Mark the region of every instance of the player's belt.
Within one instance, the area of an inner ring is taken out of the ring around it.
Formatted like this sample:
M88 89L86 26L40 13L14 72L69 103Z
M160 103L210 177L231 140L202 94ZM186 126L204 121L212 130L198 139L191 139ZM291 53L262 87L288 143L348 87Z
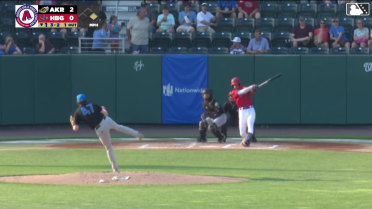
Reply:
M249 109L253 107L253 105L249 105L251 106L244 107L240 107L239 110Z
M104 116L100 123L98 125L96 125L94 129L96 130L100 128L100 124L103 120L105 120L106 117Z

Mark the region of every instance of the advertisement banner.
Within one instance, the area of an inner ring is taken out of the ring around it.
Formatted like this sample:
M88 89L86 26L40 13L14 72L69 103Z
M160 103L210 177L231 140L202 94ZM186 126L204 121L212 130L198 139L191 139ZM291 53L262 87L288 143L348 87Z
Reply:
M200 116L204 111L202 105L202 98L201 91L208 87L208 57L205 55L163 55L162 68L162 124L197 124L200 120Z

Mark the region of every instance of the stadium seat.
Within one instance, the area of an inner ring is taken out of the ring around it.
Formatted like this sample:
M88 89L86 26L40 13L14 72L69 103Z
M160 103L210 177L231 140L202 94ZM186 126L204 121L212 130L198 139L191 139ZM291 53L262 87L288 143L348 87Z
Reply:
M346 4L338 4L337 9L337 14L339 17L346 16Z
M266 38L268 41L270 45L272 38L272 34L273 33L269 32L262 31L261 34L261 36ZM251 38L254 38L254 34L253 37Z
M212 34L212 46L215 47L230 47L232 38L232 34L229 32L216 32Z
M164 49L168 49L170 46L173 38L172 37L172 33L162 32L157 32L153 34L152 33L151 43L150 45L154 47L158 47L160 46Z
M270 51L271 54L288 54L289 52L288 48L287 47L283 47L279 46L277 47L272 47Z
M199 47L208 47L206 48L210 47L211 43L212 37L210 33L200 32L196 32L196 33L195 37L193 41L193 45Z
M4 1L6 2L2 2L3 6L4 12L9 14L10 13L14 14L12 15L14 16L16 1ZM4 13L1 14L4 15Z
M324 47L312 47L310 51L312 55L313 54L329 54L329 49Z
M153 54L164 54L166 51L166 49L161 46L153 46L155 47L150 47L150 53Z
M291 50L292 53L295 54L309 54L309 48L305 47L293 47Z
M14 37L16 40L17 45L22 48L25 47L34 47L31 40L31 36L28 30L24 30L24 29L22 30L17 30L15 33Z
M317 4L313 3L301 3L300 5L299 3L298 16L306 17L310 17L314 18L317 12Z
M349 54L349 48L343 47L335 47L337 48L332 48L330 49L330 53L336 55L345 55Z
M56 50L57 51L66 46L66 42L64 36L64 34L60 32L51 32L47 34L47 37L51 43L52 43Z
M208 52L211 54L229 54L229 48L227 47L213 47L211 48L210 48Z
M272 36L271 45L274 47L289 47L290 43L290 32L274 32Z
M369 54L369 50L370 52L369 48L361 47L354 47L356 48L351 48L349 52L351 53L349 54L361 55L365 55Z
M345 31L353 31L354 27L354 18L350 17L339 17L339 24L344 27Z
M6 17L2 16L0 19L1 20L0 24L2 25L2 28L10 27L14 28L15 26L14 27L15 23L15 19L14 18Z
M317 17L326 17L324 16L331 17L335 17L337 14L337 5L332 3L319 3L317 9Z
M191 8L190 9L194 11L196 13L198 13L200 10L200 5L197 3L193 4L191 4ZM180 10L181 11L184 9Z
M286 3L281 3L279 7L279 11L277 15L278 18L286 17L290 17L295 18L297 16L298 10L298 4L294 2L284 2Z
M267 17L276 18L277 16L278 7L277 3L273 2L269 1L271 2L262 2L259 4L260 12L262 17Z
M246 47L248 46L249 42L252 37L252 33L244 32L238 32L234 33L234 34L232 38L235 37L240 37L241 41L241 45L245 46Z
M277 23L275 28L274 30L278 32L285 31L292 32L293 28L294 28L295 22L294 18L286 17L278 17L277 19Z
M190 33L185 32L181 32L179 33L175 33L173 41L173 46L180 47L186 47L188 48L192 46L192 34Z
M36 51L34 47L23 47L22 50L23 54L27 55L36 54Z
M69 32L67 35L67 45L70 46L78 46L79 44L79 36L80 36L79 32L75 31L76 32Z
M148 7L150 11L150 12L154 12L154 11L158 13L160 12L160 4L156 3L150 3L149 5L148 3Z
M212 1L211 2L207 2L208 4L208 11L212 13L214 15L216 15L217 4L217 0L216 2Z
M4 44L5 40L6 37L9 36L13 36L13 34L11 32L7 31L0 31L0 43L3 44Z
M169 49L167 53L170 54L188 54L188 48L186 47L173 47L169 48Z
M356 24L357 20L358 19L362 19L363 23L364 21L364 26L368 28L372 28L372 17L370 16L366 17L356 18L355 20L355 24L353 25L358 25Z
M238 32L252 32L254 31L255 23L255 19L251 18L239 18L241 19L237 19L235 27L235 31Z
M255 27L256 29L260 29L261 31L272 32L274 27L275 27L275 19L273 18L258 18L260 19L256 19L255 23Z
M190 47L189 53L192 54L208 54L208 48L206 47L192 47L191 49Z
M233 18L221 18L217 19L217 26L215 27L215 31L218 32L233 32L235 25L235 19Z
M61 49L59 53L62 54L78 54L78 47L74 46L68 46L61 48Z

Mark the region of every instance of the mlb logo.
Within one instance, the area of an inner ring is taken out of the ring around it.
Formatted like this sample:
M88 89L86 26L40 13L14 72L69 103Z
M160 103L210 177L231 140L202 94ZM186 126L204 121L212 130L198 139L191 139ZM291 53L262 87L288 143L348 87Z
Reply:
M349 16L369 16L370 14L370 4L368 3L347 3L346 6L346 15Z
M15 5L15 27L18 28L33 28L38 27L38 5Z

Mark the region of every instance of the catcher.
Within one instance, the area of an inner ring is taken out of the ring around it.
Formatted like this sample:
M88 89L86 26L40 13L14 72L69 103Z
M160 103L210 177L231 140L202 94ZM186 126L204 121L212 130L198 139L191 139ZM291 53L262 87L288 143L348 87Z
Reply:
M110 130L113 129L119 132L130 135L137 138L138 140L142 140L143 136L141 133L128 127L124 126L118 124L108 116L108 112L104 106L99 106L88 102L85 94L77 94L77 103L79 107L75 111L73 116L70 116L70 121L73 131L78 131L81 122L85 122L90 128L94 129L101 142L104 146L107 152L108 157L114 172L119 172L119 168L113 151L111 140Z
M225 143L226 141L226 135L222 132L226 132L222 130L226 129L227 116L223 111L219 104L218 103L213 97L212 90L208 89L206 89L202 91L203 100L204 98L203 105L205 112L201 115L201 119L202 119L199 123L199 130L200 136L197 140L197 142L207 142L206 135L207 129L209 128L212 133L218 138L218 142L221 143Z

